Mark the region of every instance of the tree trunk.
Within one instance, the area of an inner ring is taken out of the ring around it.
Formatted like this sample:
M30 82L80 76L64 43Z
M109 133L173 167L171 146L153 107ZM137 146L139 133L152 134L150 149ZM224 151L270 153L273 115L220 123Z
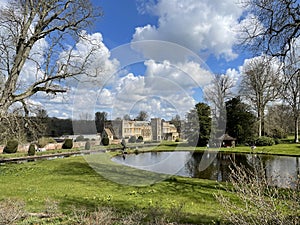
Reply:
M299 142L299 117L295 117L295 119L294 124L295 122L294 129L294 142L297 143Z
M258 110L258 123L259 121L258 128L258 137L261 137L262 135L262 112L261 114L260 110Z

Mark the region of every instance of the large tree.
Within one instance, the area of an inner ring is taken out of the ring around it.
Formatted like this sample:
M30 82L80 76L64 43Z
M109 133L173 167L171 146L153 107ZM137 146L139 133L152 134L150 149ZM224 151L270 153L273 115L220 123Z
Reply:
M211 111L210 106L205 103L197 103L193 109L186 115L186 122L184 128L184 134L185 138L187 138L190 144L198 146L205 146L209 143L211 131L211 122L212 124L211 115Z
M212 132L214 134L215 138L217 138L221 137L224 133L226 125L226 108L225 103L232 95L232 87L233 89L235 83L234 78L230 76L225 74L215 74L213 79L210 85L206 86L204 90L204 94L205 100L209 103L212 110L212 116L213 121Z
M253 47L255 51L262 52L266 54L285 58L287 54L291 49L293 40L298 38L300 34L300 25L299 0L244 0L243 3L248 13L248 21L242 28L242 36L244 43L248 44Z
M0 117L1 123L5 121L12 121L13 111L16 107L21 109L17 111L23 116L29 115L30 111L27 99L39 92L47 94L55 94L67 91L64 80L71 77L75 77L83 74L87 75L86 69L91 62L91 56L100 47L96 45L88 51L84 57L78 55L76 51L75 44L79 37L84 39L86 36L82 29L86 29L91 22L97 17L101 15L101 10L92 6L90 1L85 0L12 0L0 8ZM4 125L0 128L4 129Z
M268 136L281 139L285 137L289 134L293 132L293 120L290 119L293 118L293 114L292 110L290 106L286 104L275 104L271 106L266 107L268 108L265 121L265 131L267 135Z
M241 144L241 143L245 143L253 138L255 134L255 130L254 127L256 119L252 112L251 111L251 107L241 101L240 97L236 97L226 102L226 111L227 115L226 132L231 136L237 138L237 142Z
M240 89L240 93L253 107L257 114L258 122L258 137L262 136L264 129L264 117L265 111L267 104L275 100L280 92L281 82L280 78L281 78L280 70L277 66L275 61L271 58L267 56L263 55L262 56L256 57L246 62L243 67L242 79Z
M172 117L171 122L170 120L171 124L173 124L176 128L178 133L180 134L181 132L181 126L182 122L180 116L178 115L174 116L176 117Z
M299 46L299 40L294 42L290 52L288 54L285 61L284 72L285 76L284 77L284 86L282 94L284 99L289 105L292 109L292 115L294 122L294 142L297 143L299 142L299 129L300 107L300 69L299 71L300 66L299 57L300 57L298 44Z
M105 121L107 121L107 116L108 116L107 112L96 112L95 115L95 121L97 133L98 133L102 134L104 130L105 126Z

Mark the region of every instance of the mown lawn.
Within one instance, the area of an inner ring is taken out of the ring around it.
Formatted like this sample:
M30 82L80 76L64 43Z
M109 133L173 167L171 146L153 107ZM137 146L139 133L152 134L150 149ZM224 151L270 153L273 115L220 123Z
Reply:
M26 203L26 207L29 212L43 212L48 201L58 202L60 212L66 214L70 214L74 208L83 208L89 210L93 210L98 207L109 206L117 209L121 212L129 211L135 208L140 210L152 207L159 207L163 209L182 208L183 215L182 220L187 223L202 224L202 223L211 224L221 218L218 210L220 206L212 195L222 188L220 184L213 181L176 177L167 177L148 172L137 170L112 163L109 159L109 155L105 153L97 155L93 155L82 157L73 157L61 159L39 161L20 164L8 164L0 166L0 200L10 199L21 200ZM152 179L160 182L150 184ZM223 194L230 196L229 194L221 190Z
M25 201L27 212L38 213L45 212L50 201L58 204L59 215L64 215L56 224L73 224L66 221L75 209L92 211L99 207L110 207L122 214L136 210L144 210L151 209L180 212L180 219L182 223L205 224L211 224L222 219L220 210L223 210L213 195L219 192L235 201L239 200L231 193L227 193L223 188L223 184L206 180L168 176L139 170L113 163L109 158L119 152L86 155L61 159L39 161L20 164L10 164L0 165L0 200L19 201ZM258 147L253 151L257 153L300 156L300 144L285 143L266 147ZM199 151L211 150L202 147L192 148L182 144L165 142L154 147L138 148L138 152L147 151L172 151L176 150ZM250 147L225 148L217 149L221 151L247 153L251 152ZM36 222L32 223L19 223L23 224L49 224ZM132 148L127 150L134 152L137 148ZM16 154L7 157L20 156Z
M287 143L279 144L271 146L258 146L253 150L248 146L239 146L232 148L217 148L195 147L190 147L183 143L165 142L155 147L143 148L139 149L140 152L155 151L197 151L201 152L209 150L216 151L224 152L239 153L245 153L268 154L279 155L294 156L300 156L300 143Z

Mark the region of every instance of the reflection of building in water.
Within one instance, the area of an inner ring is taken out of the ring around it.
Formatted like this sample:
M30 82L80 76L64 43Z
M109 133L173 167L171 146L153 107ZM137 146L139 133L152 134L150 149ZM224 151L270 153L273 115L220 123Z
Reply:
M110 130L113 135L113 139L117 139L119 140L123 139L128 139L133 136L137 137L142 136L144 141L153 141L170 140L175 141L179 136L179 135L175 126L169 122L162 121L162 119L158 118L152 118L150 122L148 121L121 120L107 121L105 124L105 128Z

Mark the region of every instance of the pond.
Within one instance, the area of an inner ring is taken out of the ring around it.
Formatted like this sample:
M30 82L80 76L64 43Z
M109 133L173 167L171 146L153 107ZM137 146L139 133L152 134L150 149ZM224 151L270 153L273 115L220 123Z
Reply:
M189 177L214 180L219 181L229 181L230 169L234 162L242 164L247 168L253 168L253 166L262 164L265 169L265 173L267 177L272 183L274 185L281 187L288 187L300 174L300 157L277 156L250 154L224 153L207 151L203 153L178 151L179 152L150 152L146 153L121 155L112 158L112 161L125 165L140 169L159 173Z

